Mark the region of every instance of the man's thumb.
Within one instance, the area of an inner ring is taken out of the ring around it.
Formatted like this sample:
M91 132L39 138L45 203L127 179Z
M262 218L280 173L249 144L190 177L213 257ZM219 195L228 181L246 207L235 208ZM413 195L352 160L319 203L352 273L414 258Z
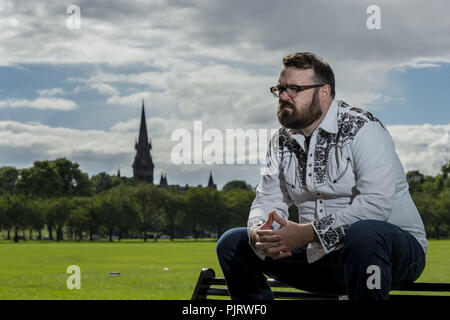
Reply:
M271 225L272 225L274 220L273 213L275 213L275 211L271 211L269 214L268 219L261 228L261 229L265 230L270 229Z
M279 226L283 226L287 224L286 223L285 219L282 218L277 215L275 211L273 214L273 219L279 224L281 225Z

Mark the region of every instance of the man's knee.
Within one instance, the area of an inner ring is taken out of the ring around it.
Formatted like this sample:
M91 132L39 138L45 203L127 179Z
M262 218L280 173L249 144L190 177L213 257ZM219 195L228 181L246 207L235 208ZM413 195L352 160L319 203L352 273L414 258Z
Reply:
M360 221L353 223L346 231L344 238L344 251L350 251L362 253L377 250L379 246L383 243L383 239L382 232L386 225L386 222L377 220L360 220Z
M216 248L216 252L219 257L223 256L226 252L233 251L237 249L238 245L241 241L248 241L247 228L242 227L238 228L234 228L227 231L221 236L217 243Z

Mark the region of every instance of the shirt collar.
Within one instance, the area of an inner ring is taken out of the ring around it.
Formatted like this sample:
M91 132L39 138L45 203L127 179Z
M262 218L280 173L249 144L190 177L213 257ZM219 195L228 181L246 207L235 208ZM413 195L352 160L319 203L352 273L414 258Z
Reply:
M337 133L338 130L337 125L337 120L338 106L337 102L334 98L324 118L318 127L319 127L326 131L330 133Z

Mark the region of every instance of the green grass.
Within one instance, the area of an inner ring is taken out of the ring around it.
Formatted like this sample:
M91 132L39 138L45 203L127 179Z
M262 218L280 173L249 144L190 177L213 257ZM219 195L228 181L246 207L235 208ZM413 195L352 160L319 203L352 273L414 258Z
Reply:
M218 276L222 276L215 252L215 241L176 241L172 242L165 240L145 243L141 240L132 241L112 242L73 242L33 241L14 243L10 241L0 241L0 299L173 299L190 299L201 268L210 267L214 269ZM450 282L450 240L431 240L427 258L427 266L419 281ZM81 290L68 290L65 284L69 274L64 273L69 265L78 265L81 269ZM120 271L120 277L109 277L111 271Z
M140 240L110 243L68 242L30 241L16 244L4 241L0 241L0 299L190 299L201 268L207 266L220 270L215 253L215 241L176 241L172 243L168 241L149 242L145 243ZM78 265L81 270L81 290L69 290L66 286L66 280L70 275L65 273L68 265ZM120 271L120 277L109 277L111 271Z

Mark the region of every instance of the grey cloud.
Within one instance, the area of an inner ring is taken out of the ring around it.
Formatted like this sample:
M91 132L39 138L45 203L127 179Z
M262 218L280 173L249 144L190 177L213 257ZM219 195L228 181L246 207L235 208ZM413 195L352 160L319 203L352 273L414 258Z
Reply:
M311 48L331 59L373 61L389 59L396 62L419 56L423 57L449 54L450 40L446 35L450 28L450 23L446 16L449 9L448 2L442 0L431 3L419 1L376 1L381 10L381 30L367 30L366 20L369 16L366 12L367 7L373 3L369 1L346 2L340 1L315 0L303 1L289 0L278 2L267 0L250 0L246 1L230 0L209 2L196 12L195 36L206 43L213 45L232 45L243 41L261 45L268 50L303 50Z

